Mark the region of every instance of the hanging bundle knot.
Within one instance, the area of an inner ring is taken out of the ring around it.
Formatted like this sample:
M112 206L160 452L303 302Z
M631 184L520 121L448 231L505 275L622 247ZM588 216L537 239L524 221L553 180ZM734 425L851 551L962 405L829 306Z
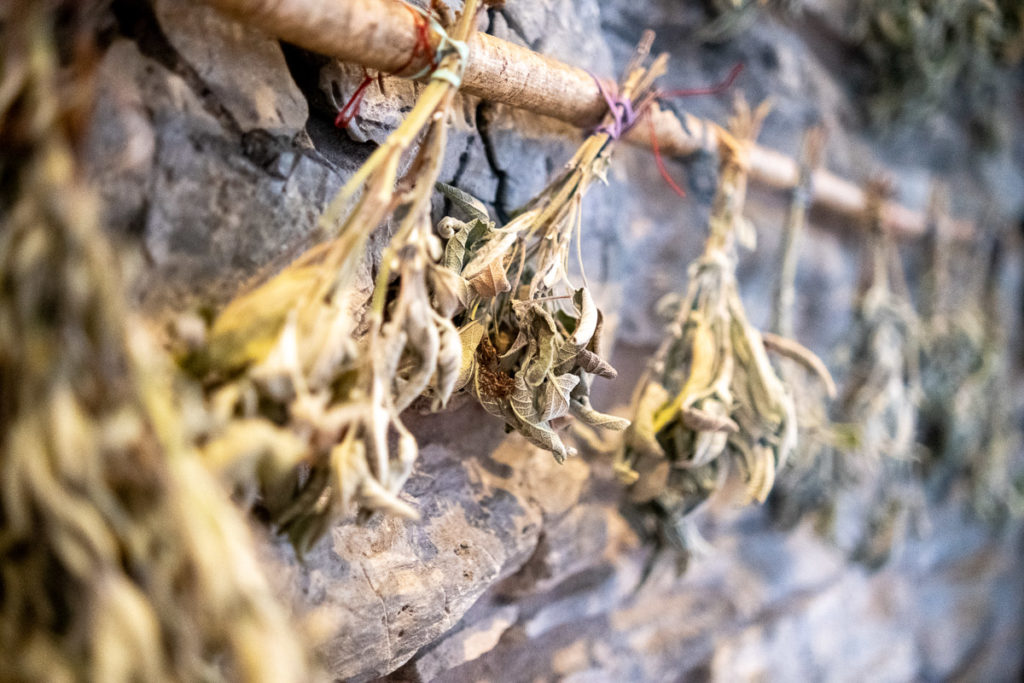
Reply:
M440 37L432 61L409 78L413 80L419 80L429 74L431 80L445 81L455 88L461 87L462 78L468 61L469 51L468 42L451 37L436 18L421 8L413 7L416 11L420 13L428 20L430 29ZM445 61L450 56L454 57L454 64L445 65Z
M632 99L628 96L620 95L615 91L610 91L596 75L588 71L595 82L602 96L608 105L610 121L606 121L599 125L592 131L596 134L606 134L613 140L618 140L635 125L641 113L634 109Z

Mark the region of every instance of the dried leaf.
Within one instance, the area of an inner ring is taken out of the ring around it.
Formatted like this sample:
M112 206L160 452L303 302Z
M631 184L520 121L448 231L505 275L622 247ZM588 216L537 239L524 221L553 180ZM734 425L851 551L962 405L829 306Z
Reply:
M472 283L478 278L482 278L486 281L498 281L499 279L507 284L507 280L504 275L504 261L509 252L518 239L518 231L506 230L492 232L489 239L479 248L462 271L462 276ZM508 291L508 286L497 291ZM501 275L496 274L500 270Z
M589 344L593 337L597 328L598 318L598 310L588 289L584 287L577 290L574 295L574 301L580 314L577 324L572 336L572 341L578 348L583 349Z
M569 407L571 414L587 424L595 427L599 427L616 431L622 431L627 429L631 424L629 420L619 417L599 412L593 409L588 398L583 397L580 399L573 399L570 403Z
M520 327L517 331L515 339L508 349L503 352L499 357L503 360L509 358L524 348L528 346L528 337L523 327Z
M453 387L453 391L458 391L465 387L473 376L476 363L477 348L485 331L484 325L474 320L458 330L461 349L461 360L458 375Z
M727 414L718 415L692 406L681 410L682 419L685 425L695 431L723 432L736 433L740 429L735 421L729 418ZM716 401L714 406L721 406Z
M580 377L574 374L565 374L555 377L549 377L547 382L543 384L541 393L537 402L539 407L539 421L547 422L567 414L570 407L570 393L580 381Z
M531 388L526 383L522 375L517 375L515 379L515 385L512 393L509 398L511 409L519 419L526 423L537 423L543 421L536 406L535 395Z
M508 280L502 260L495 260L483 264L480 270L475 272L474 276L466 276L469 283L480 297L493 298L511 289L511 285Z
M466 306L469 300L469 286L465 279L460 276L456 270L451 270L446 267L431 266L429 271L435 304L435 309L441 316L449 319Z
M643 386L627 438L630 448L644 454L663 456L663 451L656 438L657 431L654 422L654 417L656 413L670 398L667 390L658 382L652 381Z
M208 369L218 373L230 373L264 359L275 346L289 314L293 310L296 301L300 301L311 293L320 280L321 272L317 267L289 267L256 289L231 301L216 318L207 337L206 358Z
M617 370L595 353L584 348L579 350L575 357L575 361L579 367L588 373L600 376L607 379L615 379L617 376Z
M694 432L695 440L692 455L685 461L688 466L699 467L706 465L719 457L725 449L728 438L727 432L702 432Z
M434 185L440 192L468 215L472 220L489 221L489 216L485 205L479 200L468 193L458 188L444 183L439 182Z
M558 435L546 423L534 424L524 422L517 426L517 430L531 443L551 452L559 464L564 463L566 458L578 454L574 448L566 447Z
M597 320L594 332L586 348L590 352L600 357L603 357L603 343L602 339L604 323L604 316L602 311L598 308L597 313Z
M525 368L524 376L527 384L532 387L537 387L543 382L546 375L551 369L555 359L558 332L553 317L540 304L531 303L526 307L520 308L521 314L520 321L532 334L528 341L536 344L536 355L529 354L524 360Z
M537 340L537 352L536 356L529 360L524 370L523 375L527 384L532 387L538 387L544 380L551 368L555 352L555 339L553 334L549 336L542 337Z

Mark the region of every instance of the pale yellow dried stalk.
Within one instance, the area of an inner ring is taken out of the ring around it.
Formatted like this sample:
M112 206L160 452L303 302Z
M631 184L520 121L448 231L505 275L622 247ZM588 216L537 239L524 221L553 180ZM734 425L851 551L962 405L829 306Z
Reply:
M154 348L140 319L127 310L116 259L98 222L98 200L78 177L64 126L49 20L37 3L17 3L6 11L0 37L4 50L0 79L0 139L5 150L0 213L0 596L0 679L24 681L180 681L184 680L313 681L308 651L267 583L247 525L185 441L185 427L173 400L170 361Z

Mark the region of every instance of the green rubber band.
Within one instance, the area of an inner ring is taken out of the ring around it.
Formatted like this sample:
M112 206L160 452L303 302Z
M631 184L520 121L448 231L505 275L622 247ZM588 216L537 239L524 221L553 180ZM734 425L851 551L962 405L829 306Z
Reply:
M447 82L457 89L461 84L461 75L449 69L445 68L446 69L436 69L431 75L431 80L438 80Z
M442 25L434 17L416 6L415 9L430 21L430 29L440 36L433 64L439 64L444 58L453 53L458 55L458 64L456 70L434 68L429 64L415 74L408 77L413 80L418 80L430 74L430 80L440 80L448 83L457 88L461 86L462 76L468 59L469 49L467 42L453 39L449 36Z

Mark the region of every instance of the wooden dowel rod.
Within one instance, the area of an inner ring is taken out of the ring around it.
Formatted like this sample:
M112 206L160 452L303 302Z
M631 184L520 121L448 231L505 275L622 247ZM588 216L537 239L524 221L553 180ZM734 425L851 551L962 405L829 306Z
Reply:
M387 73L414 74L430 61L428 56L410 65L409 57L417 47L418 18L396 0L204 0L235 18L257 27L278 38L308 50ZM503 103L584 128L598 124L606 112L606 104L589 72L480 32L470 42L470 55L461 90L486 100ZM654 106L650 112L660 148L668 156L685 156L703 148L713 152L717 147L717 125L684 112L681 119L671 112ZM813 203L842 214L858 216L864 213L866 195L860 186L821 168L814 174ZM795 187L798 175L797 162L779 151L756 145L750 156L750 176L753 181L781 190ZM883 220L894 235L907 238L924 234L925 214L889 201L883 209ZM967 221L951 221L950 236L956 239L971 239L974 227ZM651 147L645 125L632 129L625 139L632 144ZM440 37L431 33L434 44Z

